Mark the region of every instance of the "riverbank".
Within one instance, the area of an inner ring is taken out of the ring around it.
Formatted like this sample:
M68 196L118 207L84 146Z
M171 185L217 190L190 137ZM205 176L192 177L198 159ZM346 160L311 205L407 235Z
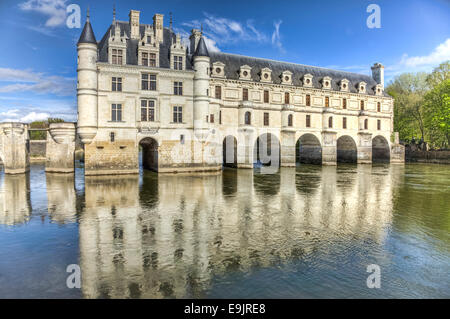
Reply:
M405 161L413 163L423 163L444 164L450 164L450 150L428 150L430 151L412 150L406 147L405 152Z

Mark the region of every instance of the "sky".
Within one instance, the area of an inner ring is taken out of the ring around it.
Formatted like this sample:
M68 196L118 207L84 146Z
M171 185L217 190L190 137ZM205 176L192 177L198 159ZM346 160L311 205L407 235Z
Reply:
M169 13L173 13L173 29L186 40L191 29L203 27L209 50L226 52L361 73L371 75L370 66L379 61L385 66L385 83L404 72L430 72L442 62L450 59L450 0L415 0L395 1L389 0L301 1L285 0L271 1L231 0L223 1L133 0L97 1L53 0L0 0L0 121L15 121L28 122L55 117L76 122L76 44L86 19L86 11L89 5L92 26L97 40L102 38L113 18L113 6L115 2L117 20L128 21L129 9L141 10L140 21L151 25L154 13L164 14L164 25L169 26ZM67 20L74 21L66 9L73 4L78 5L81 12L80 27L68 28ZM369 28L367 21L375 11L367 10L370 4L377 4L380 10L379 28Z

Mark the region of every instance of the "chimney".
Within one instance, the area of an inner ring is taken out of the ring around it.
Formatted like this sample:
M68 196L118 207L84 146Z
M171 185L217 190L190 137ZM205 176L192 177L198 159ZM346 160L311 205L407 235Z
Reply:
M189 38L190 40L190 54L194 54L196 50L198 43L201 37L201 33L200 30L196 29L192 29L191 32L191 34Z
M383 65L379 63L375 63L371 68L372 72L372 76L374 80L384 88L384 67Z
M140 39L139 24L139 19L140 11L134 10L130 10L129 17L129 21L131 33L130 35L131 39Z
M155 38L155 40L159 42L163 42L163 17L165 17L161 14L155 14L153 17L153 26Z

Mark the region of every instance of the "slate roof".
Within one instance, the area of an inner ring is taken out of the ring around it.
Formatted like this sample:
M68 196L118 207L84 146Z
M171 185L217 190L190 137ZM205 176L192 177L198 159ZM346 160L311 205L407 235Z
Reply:
M209 57L209 52L208 52L206 44L203 37L201 37L197 46L196 51L195 50L194 56L204 56Z
M367 75L299 64L278 61L219 52L208 52L205 42L202 37L194 55L187 54L186 65L186 69L193 70L192 59L195 55L210 56L211 67L214 62L221 62L225 64L225 75L227 79L239 80L239 76L240 66L247 65L251 67L251 75L252 81L260 81L261 73L261 69L268 68L272 70L272 81L276 84L281 84L281 75L283 71L288 71L292 72L292 84L295 86L303 86L302 81L304 75L310 73L313 77L313 87L320 89L322 88L321 80L326 76L331 77L331 90L340 91L340 81L345 78L350 81L348 90L352 93L358 93L357 85L361 82L366 82L366 93L370 95L375 95L375 87L377 83L372 77ZM127 35L127 64L136 65L138 64L137 58L138 40L130 40L130 26L128 22L121 21L117 21L116 24L112 24L98 44L99 62L108 62L108 40L110 33L114 34L116 25L120 27L121 35ZM176 35L171 29L164 27L163 32L164 41L160 45L160 53L159 60L161 68L170 68L170 46L176 39ZM86 37L91 40L90 35L92 31L92 38L95 39L91 26L87 22L80 38ZM140 34L142 38L145 33L145 24L140 24ZM383 96L389 96L385 91Z
M87 20L85 24L79 39L78 42L79 43L90 43L97 44L97 42L89 20Z
M345 79L349 80L349 91L353 93L358 93L357 87L360 82L366 82L366 93L374 96L375 92L374 88L378 83L371 77L367 75L348 72L298 64L244 56L219 52L211 52L210 57L211 65L215 62L221 62L225 64L224 72L227 79L239 80L239 76L240 66L247 65L251 67L251 75L252 81L260 81L261 77L261 70L268 67L272 72L272 82L280 85L282 81L281 76L283 71L288 71L292 72L292 84L295 86L303 86L302 81L304 75L310 73L313 77L313 88L322 88L321 80L327 76L331 77L331 90L340 91L340 80Z

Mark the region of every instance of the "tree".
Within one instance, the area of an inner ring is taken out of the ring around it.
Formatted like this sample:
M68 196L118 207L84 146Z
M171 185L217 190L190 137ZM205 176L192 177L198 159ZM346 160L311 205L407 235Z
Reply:
M41 129L43 130L31 131L30 132L30 139L33 140L45 140L47 135L46 130L49 126L49 124L54 123L60 123L65 121L63 119L55 118L48 118L47 121L39 121L31 122L30 124L30 128L33 129Z
M427 129L428 127L428 132L427 136L431 143L444 148L450 146L450 78L437 85L424 96L424 118Z
M427 73L420 72L416 74L412 73L405 73L398 76L390 84L386 89L387 93L394 97L394 130L399 132L400 139L409 141L412 137L420 135L423 140L425 136L424 115L422 105L423 101L423 97L429 88L429 85L427 81Z
M430 87L434 87L438 85L446 80L450 79L450 60L440 64L439 66L435 68L431 74L427 77L427 81Z

